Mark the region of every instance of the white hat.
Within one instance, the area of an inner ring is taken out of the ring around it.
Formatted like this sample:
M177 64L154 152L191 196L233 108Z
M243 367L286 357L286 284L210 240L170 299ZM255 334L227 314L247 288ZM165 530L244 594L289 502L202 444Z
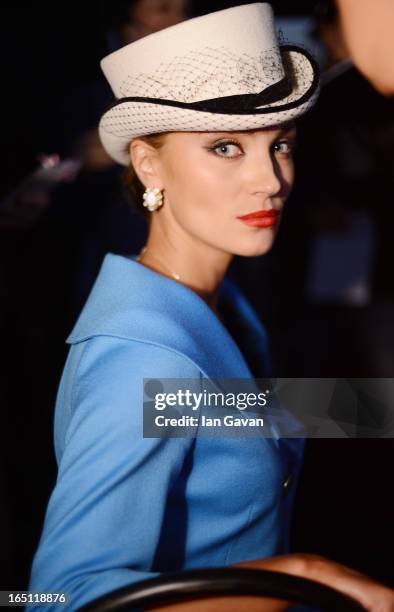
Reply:
M115 161L127 166L130 160L128 146L135 137L156 133L176 131L239 131L281 124L302 114L312 106L318 94L318 69L315 61L303 48L293 45L279 44L276 35L273 11L269 3L254 3L226 9L188 20L149 35L123 47L102 59L101 67L117 99L100 119L99 134L104 148Z

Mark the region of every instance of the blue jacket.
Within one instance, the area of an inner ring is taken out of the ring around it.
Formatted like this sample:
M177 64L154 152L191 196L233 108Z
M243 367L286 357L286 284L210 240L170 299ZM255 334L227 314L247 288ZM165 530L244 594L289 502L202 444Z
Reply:
M71 345L58 389L54 422L54 440L58 471L57 481L49 500L41 538L32 563L29 592L66 592L71 598L66 610L74 610L101 595L128 584L172 570L221 566L287 552L291 509L302 456L303 439L198 437L168 438L143 438L142 431L143 378L252 378L252 372L232 336L202 299L190 289L141 265L132 258L109 254L105 258L96 282L67 342ZM225 279L221 287L221 300L230 304L255 343L268 376L270 367L266 332L252 309L233 282ZM64 606L30 604L25 610L65 610ZM283 487L291 469L293 477L290 487Z

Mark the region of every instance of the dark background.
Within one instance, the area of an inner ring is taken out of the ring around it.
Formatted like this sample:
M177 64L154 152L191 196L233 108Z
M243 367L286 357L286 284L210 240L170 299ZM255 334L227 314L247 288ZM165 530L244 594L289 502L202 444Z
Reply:
M6 193L13 184L35 166L35 156L38 151L52 152L56 150L62 130L59 120L59 107L64 96L80 85L101 76L99 61L106 53L104 46L104 30L115 14L117 2L104 1L92 3L71 0L63 3L3 3L2 8L2 20L0 44L0 54L2 81L2 92L1 99L3 168L0 194ZM311 2L278 1L272 3L278 14L302 14L310 8ZM194 1L192 8L193 15L198 15L243 3L241 2L211 1Z
M0 296L0 332L3 346L4 376L0 391L2 430L0 485L5 503L0 506L0 588L4 590L26 589L32 555L37 545L48 497L56 475L52 435L53 401L61 369L59 354L55 368L42 343L40 331L23 319L28 311L38 307L32 295L51 286L61 287L50 271L41 276L40 257L50 258L57 239L56 231L51 238L44 232L46 242L39 257L33 258L41 235L0 234L2 264L11 298ZM0 54L2 82L1 95L1 135L2 169L0 185L0 198L6 194L37 165L36 154L57 152L65 137L62 116L63 102L79 87L102 78L98 62L105 54L105 32L115 15L116 2L85 3L71 0L66 3L2 3ZM315 440L309 447L295 514L294 548L320 553L369 573L382 580L393 581L392 542L392 519L394 508L392 485L392 440L344 440L330 445L330 441ZM272 1L276 15L305 15L310 13L313 2ZM193 16L240 4L241 2L194 2ZM46 321L55 326L58 314L49 302L44 311ZM71 224L59 232L67 231L71 241L78 229ZM62 281L62 268L53 271ZM87 205L85 222L89 223L89 209ZM37 380L48 382L43 386L38 385Z

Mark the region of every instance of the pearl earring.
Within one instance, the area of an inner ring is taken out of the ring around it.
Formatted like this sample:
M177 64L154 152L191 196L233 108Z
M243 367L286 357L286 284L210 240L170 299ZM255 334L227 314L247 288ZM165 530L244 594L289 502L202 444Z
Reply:
M154 211L163 205L163 196L162 191L158 188L151 188L147 187L143 195L143 206L147 207L150 212Z

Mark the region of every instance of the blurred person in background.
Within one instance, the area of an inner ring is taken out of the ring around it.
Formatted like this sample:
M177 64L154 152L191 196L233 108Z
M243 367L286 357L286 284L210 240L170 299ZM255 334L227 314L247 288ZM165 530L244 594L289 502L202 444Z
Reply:
M394 3L390 0L337 0L338 7L343 31L350 54L355 64L360 71L379 92L387 96L394 96L394 39L392 34L394 23Z

